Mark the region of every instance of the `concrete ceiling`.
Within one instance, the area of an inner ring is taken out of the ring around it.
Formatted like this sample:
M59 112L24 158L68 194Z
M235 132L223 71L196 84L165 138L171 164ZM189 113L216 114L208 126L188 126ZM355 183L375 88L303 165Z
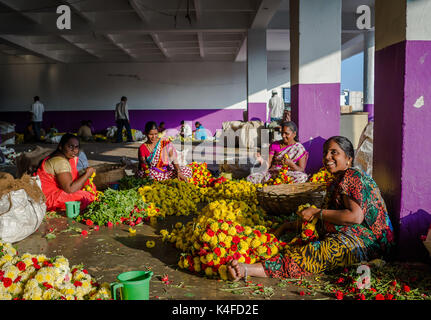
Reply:
M289 56L289 0L81 0L0 0L0 63L44 63L48 62L69 63L110 62L162 62L193 61L246 61L246 33L249 28L267 28L267 39L268 61L272 57ZM343 32L342 37L343 59L362 51L363 35L355 28L356 14L356 7L363 4L374 6L374 0L343 0L342 25ZM59 15L55 11L59 5L67 5L72 9L71 30L59 30L55 24Z

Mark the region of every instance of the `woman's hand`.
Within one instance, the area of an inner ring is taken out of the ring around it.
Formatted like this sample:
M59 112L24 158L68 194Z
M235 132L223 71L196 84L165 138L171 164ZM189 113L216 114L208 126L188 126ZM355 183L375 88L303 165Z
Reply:
M87 167L85 172L85 176L86 175L89 177L91 177L92 174L95 173L95 169L92 167Z
M290 167L288 168L293 168L294 165L295 167L295 162L294 164L293 160L289 159L290 158L283 157L282 162L284 165L288 165Z
M317 208L310 207L305 209L300 212L297 212L297 213L302 219L306 221L310 221L316 217L320 212L320 210L321 209Z
M186 181L187 183L187 179L182 173L178 172L177 176L180 181Z

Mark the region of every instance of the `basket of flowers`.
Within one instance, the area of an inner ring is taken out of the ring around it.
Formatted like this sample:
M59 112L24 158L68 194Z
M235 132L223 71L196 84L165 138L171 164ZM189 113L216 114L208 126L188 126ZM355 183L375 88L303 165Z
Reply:
M297 208L304 203L308 203L317 207L321 207L326 193L326 185L321 183L308 182L304 183L297 183L273 185L266 186L257 189L257 199L261 207L270 215L287 215L296 212Z

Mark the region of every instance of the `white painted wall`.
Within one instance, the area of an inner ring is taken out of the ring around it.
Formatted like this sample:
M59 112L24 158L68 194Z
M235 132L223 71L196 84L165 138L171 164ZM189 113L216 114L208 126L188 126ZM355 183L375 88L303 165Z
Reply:
M266 102L268 97L267 88L267 51L266 47L267 43L266 36L266 29L248 29L247 46L247 61L248 103L256 103Z
M60 64L22 64L0 65L0 111L27 111L31 105L33 96L39 95L47 110L108 110L113 108L122 95L128 96L129 109L218 109L223 108L246 109L247 92L246 87L246 63L214 62L210 63L165 63L77 64L64 65ZM268 101L271 89L289 86L289 69L282 70L286 63L278 62L270 62L267 67L268 73L268 90L266 94Z
M431 40L431 1L427 0L419 0L411 1L411 0L407 2L407 21L406 40L420 40L427 41Z
M49 110L91 110L112 109L122 95L128 96L129 109L190 109L194 108L205 109L233 108L246 109L246 63L238 63L124 63L122 64L72 64L68 65L50 64L0 65L0 111L17 111L26 110L32 102L33 95L39 95Z

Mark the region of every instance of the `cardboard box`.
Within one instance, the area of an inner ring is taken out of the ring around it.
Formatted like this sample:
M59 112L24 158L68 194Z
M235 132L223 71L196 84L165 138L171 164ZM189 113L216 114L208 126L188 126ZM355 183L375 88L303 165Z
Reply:
M340 109L341 113L351 113L352 111L352 106L350 105L342 105Z

